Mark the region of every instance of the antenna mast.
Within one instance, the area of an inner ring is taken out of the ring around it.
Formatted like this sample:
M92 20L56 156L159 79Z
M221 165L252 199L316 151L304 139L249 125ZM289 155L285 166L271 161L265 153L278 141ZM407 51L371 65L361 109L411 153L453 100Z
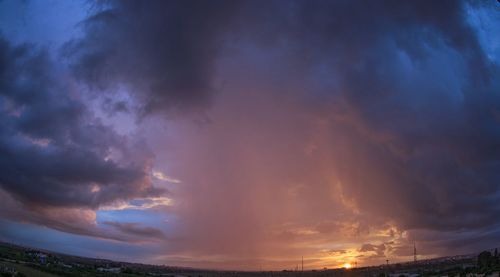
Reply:
M415 242L414 243L414 262L417 262L417 252Z

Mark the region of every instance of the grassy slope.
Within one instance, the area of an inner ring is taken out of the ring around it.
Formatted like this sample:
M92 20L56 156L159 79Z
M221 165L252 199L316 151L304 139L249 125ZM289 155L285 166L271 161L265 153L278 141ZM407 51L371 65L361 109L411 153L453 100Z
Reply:
M0 261L0 264L11 267L15 268L20 272L30 277L56 277L56 275L55 275L41 271L35 269L21 264L12 263L8 262Z

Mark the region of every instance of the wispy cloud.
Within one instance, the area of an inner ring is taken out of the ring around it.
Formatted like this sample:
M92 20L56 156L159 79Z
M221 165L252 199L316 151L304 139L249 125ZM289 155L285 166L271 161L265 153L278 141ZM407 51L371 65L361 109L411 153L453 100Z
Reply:
M179 180L166 175L163 173L159 171L154 171L153 169L153 175L156 179L164 181L171 183L181 183L181 181Z
M106 205L99 207L99 210L125 210L129 209L134 210L145 210L160 207L173 206L173 199L166 197L149 197L147 198L137 198L133 200L125 201L117 201L109 205Z

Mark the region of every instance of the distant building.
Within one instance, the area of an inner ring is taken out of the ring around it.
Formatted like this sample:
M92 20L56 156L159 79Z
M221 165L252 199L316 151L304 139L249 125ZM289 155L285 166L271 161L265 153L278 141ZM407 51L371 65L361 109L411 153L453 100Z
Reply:
M17 270L16 269L12 267L4 266L0 265L0 273L6 273L11 275L15 275L17 274Z
M96 271L102 272L115 273L119 273L121 272L121 268L117 267L113 268L106 268L100 267L96 269L98 270Z
M47 262L47 255L43 253L40 252L36 252L31 255L35 258L35 260L41 264L46 264Z

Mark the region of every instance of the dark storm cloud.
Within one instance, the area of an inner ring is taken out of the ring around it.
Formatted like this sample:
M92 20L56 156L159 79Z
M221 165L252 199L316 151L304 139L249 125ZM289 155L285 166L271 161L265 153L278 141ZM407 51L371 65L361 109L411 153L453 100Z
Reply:
M211 83L214 67L214 60L223 39L220 35L222 31L228 29L239 1L148 1L144 2L132 1L108 1L95 9L99 10L84 22L86 37L66 44L65 52L79 60L75 67L77 75L94 87L116 89L118 84L126 84L141 104L142 112L147 113L170 109L180 112L191 108L205 105L212 91Z
M367 10L383 19L361 13L359 19L360 27L369 24L368 31L360 30L359 40L345 37L346 43L337 43L350 48L340 51L349 55L340 56L341 95L351 109L357 130L347 127L344 131L351 147L344 155L352 155L342 169L338 169L339 177L349 184L346 188L347 193L358 199L359 205L363 210L379 209L382 214L398 219L405 228L426 228L437 229L478 228L498 221L498 209L494 202L498 201L499 159L498 147L499 131L498 120L495 115L499 108L498 79L491 79L498 74L498 68L487 60L475 34L466 17L467 4L456 1L429 2L421 1L412 5L400 4L374 6ZM349 167L364 167L363 177L353 175Z
M96 208L100 205L138 196L156 195L163 192L153 189L149 181L149 161L145 159L137 159L131 162L126 161L128 156L134 153L136 158L141 156L129 146L126 138L118 136L113 130L96 119L83 103L78 92L67 76L52 63L47 53L32 45L12 46L5 39L0 38L0 172L0 184L2 188L29 206L70 207Z
M372 110L372 101L385 94L392 84L388 73L397 68L387 68L386 58L393 60L394 50L400 50L414 63L428 56L433 48L442 44L449 45L459 51L467 60L467 64L475 69L472 74L479 79L485 79L487 74L477 39L466 21L464 4L459 1L416 1L404 2L392 1L370 2L354 5L349 1L289 1L285 3L278 1L219 1L105 1L95 7L94 12L82 23L86 36L67 43L63 52L72 59L76 74L92 88L114 90L129 89L138 101L142 113L159 112L181 112L197 110L209 103L215 90L214 85L215 65L219 57L237 50L242 44L260 47L276 47L289 54L301 70L325 63L327 68L342 67L345 72L337 73L344 77L349 90L348 98L366 114ZM371 93L365 93L368 86Z
M315 5L303 2L297 13L299 34L295 39L312 58L309 62L316 63L321 59L329 58L328 65L333 69L331 77L339 80L337 95L351 110L354 126L342 126L349 146L346 150L338 149L343 156L350 155L336 172L347 185L344 191L353 196L364 211L374 210L397 219L407 228L453 229L482 227L498 221L498 207L494 204L498 199L498 140L498 121L493 114L499 109L498 80L490 80L499 70L489 65L474 32L466 19L466 4L458 1L387 2L383 3L371 2L361 7L340 2L329 1ZM363 176L355 176L354 168L361 168ZM429 70L438 70L431 75Z

